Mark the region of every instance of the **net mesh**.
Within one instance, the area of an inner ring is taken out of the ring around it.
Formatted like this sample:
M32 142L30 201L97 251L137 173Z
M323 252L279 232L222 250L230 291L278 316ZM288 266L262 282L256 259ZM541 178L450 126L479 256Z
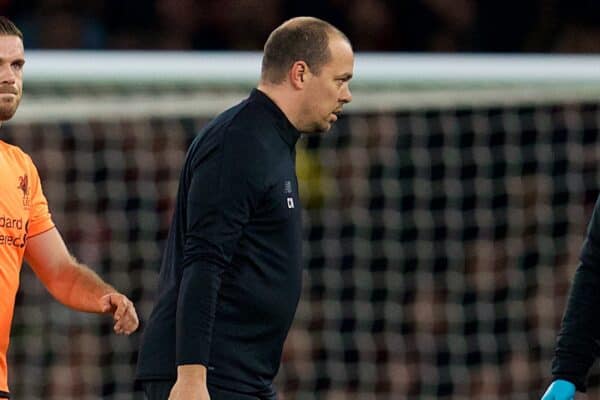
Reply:
M305 220L305 268L303 296L284 350L282 366L276 382L282 399L538 399L548 381L554 342L587 222L600 188L599 104L575 103L566 104L367 113L359 111L341 119L329 135L304 137L298 145L298 165ZM143 321L153 305L162 248L168 231L179 174L188 144L207 118L139 118L105 121L92 117L85 121L10 123L2 127L2 139L25 149L38 166L53 217L73 254L134 300ZM11 390L18 399L127 399L143 397L133 381L139 334L127 338L113 335L109 318L72 312L50 298L28 267L24 269L14 318L9 356ZM590 399L600 395L597 373L591 376Z

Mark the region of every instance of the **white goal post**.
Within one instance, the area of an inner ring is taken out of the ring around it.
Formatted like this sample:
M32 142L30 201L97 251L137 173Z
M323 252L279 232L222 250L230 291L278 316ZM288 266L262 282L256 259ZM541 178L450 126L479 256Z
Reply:
M243 98L259 79L261 54L256 52L157 52L27 51L25 74L25 98L14 122L85 119L92 115L102 119L155 115L202 116L214 115ZM351 84L355 100L346 108L350 112L373 112L437 108L481 107L531 104L548 104L574 101L593 102L600 100L600 56L563 55L479 55L359 53L356 57L355 76Z

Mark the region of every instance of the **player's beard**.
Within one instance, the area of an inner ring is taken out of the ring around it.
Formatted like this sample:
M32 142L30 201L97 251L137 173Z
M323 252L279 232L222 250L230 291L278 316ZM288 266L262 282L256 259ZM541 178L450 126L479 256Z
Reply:
M0 121L6 121L12 118L16 112L17 109L20 103L21 98L20 96L15 98L14 102L5 102L0 99Z

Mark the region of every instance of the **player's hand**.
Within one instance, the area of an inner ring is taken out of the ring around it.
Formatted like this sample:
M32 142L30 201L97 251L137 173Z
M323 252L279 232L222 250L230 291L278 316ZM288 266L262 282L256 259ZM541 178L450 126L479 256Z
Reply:
M574 384L565 380L558 379L553 382L548 388L541 400L573 400L575 393L576 389Z
M100 301L102 312L112 314L115 324L113 328L115 333L128 335L136 331L139 325L139 320L133 303L124 295L115 292L103 296Z
M179 379L178 378L170 393L168 400L211 400L206 385L200 382L196 381L190 381Z
M194 365L181 365L177 367L177 379L170 393L168 400L210 400L206 382L207 369L202 365L196 364Z

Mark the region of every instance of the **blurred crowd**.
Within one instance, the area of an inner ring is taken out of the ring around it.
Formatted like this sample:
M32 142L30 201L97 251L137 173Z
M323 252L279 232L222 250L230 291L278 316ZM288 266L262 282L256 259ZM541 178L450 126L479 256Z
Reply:
M300 2L291 0L50 0L0 0L0 12L18 23L24 32L27 47L45 49L149 49L172 50L260 50L269 32L287 18L300 15L312 15L328 20L347 33L358 51L527 52L600 53L600 2L592 0L506 0L502 2L487 0L305 0Z

